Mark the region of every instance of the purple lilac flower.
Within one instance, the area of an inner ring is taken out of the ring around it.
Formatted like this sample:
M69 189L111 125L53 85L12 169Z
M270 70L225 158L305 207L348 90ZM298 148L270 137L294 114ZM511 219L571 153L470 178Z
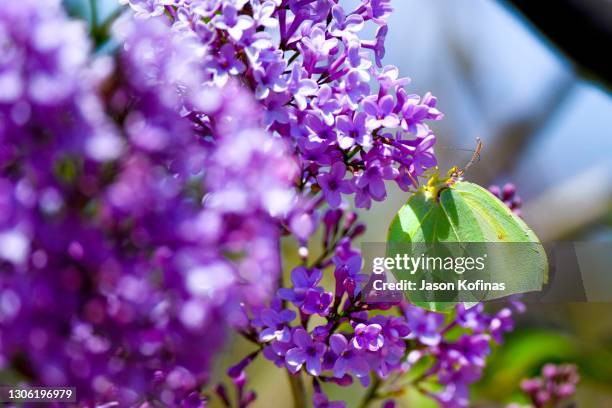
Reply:
M390 4L392 0L372 0L368 2L365 2L368 16L374 20L378 24L384 24L386 21L389 15L393 10Z
M362 206L369 208L369 203L371 198L377 201L382 201L386 196L386 191L383 176L383 169L379 164L375 164L370 167L361 175L357 179L355 184L358 190L356 201L367 203Z
M423 120L438 120L443 116L435 107L437 102L436 98L428 94L424 96L422 100L418 95L408 95L401 88L398 92L398 105L401 111L402 120L401 121L401 128L417 136L425 137L431 132L428 127L423 125Z
M281 92L287 89L287 83L282 74L286 66L285 62L277 58L279 56L274 52L269 60L264 60L260 66L254 68L253 74L254 80L257 84L255 91L255 95L257 99L266 99L271 92Z
M490 321L489 325L489 329L493 338L499 343L503 342L502 341L502 337L503 333L511 331L514 327L513 313L511 309L507 307L505 307L498 312Z
M293 341L295 347L287 351L285 358L288 369L293 373L297 373L304 364L307 372L312 375L316 376L321 373L321 361L326 348L325 344L321 342L312 339L308 333L302 328L298 328L293 331Z
M346 167L341 161L333 164L329 172L320 174L317 178L319 185L323 191L323 193L331 208L337 208L342 203L341 193L348 194L352 191L352 186L349 180L343 180L346 173Z
M365 112L371 117L367 122L367 126L369 130L374 130L381 127L388 128L396 128L399 124L399 119L393 111L394 103L393 97L390 95L386 95L379 99L369 97L364 100L363 105Z
M363 350L376 351L380 349L384 343L384 338L381 334L382 328L379 324L367 324L359 323L354 327L355 333L352 342L353 347L358 350Z
M319 89L318 93L312 101L313 112L320 116L327 126L333 126L335 119L335 115L339 113L342 109L340 102L336 99L331 88L327 85L322 85Z
M243 15L239 15L236 7L229 2L225 2L222 7L222 13L213 20L213 22L216 28L227 31L233 40L240 41L247 30L253 27L254 23L253 19L249 16Z
M278 20L272 16L276 10L277 5L278 7L277 1L267 0L253 5L254 9L253 16L256 26L261 27L272 28L276 28L278 25Z
M350 38L363 29L364 21L362 16L358 14L351 14L346 16L344 9L337 5L332 8L332 16L333 18L329 28L330 34L339 37L348 37Z
M353 298L360 293L361 289L370 278L365 274L360 274L362 263L362 258L359 254L355 254L345 261L340 258L342 257L335 257L334 260L336 267L334 275L336 281L335 296L338 298L342 297L345 292L348 293L349 297Z
M264 347L263 352L264 357L273 362L276 366L281 367L285 367L285 357L288 351L294 348L294 344L290 342L273 341L269 346Z
M161 15L164 11L164 7L163 3L157 0L119 0L119 4L129 4L129 5L138 17L155 17Z
M237 75L245 71L246 67L244 63L237 58L237 54L235 48L230 44L225 44L220 48L216 66L212 71L215 76L215 83L221 86L225 85L229 79L229 77Z
M405 306L404 311L410 331L409 338L415 338L424 344L431 346L437 345L441 339L440 328L444 322L444 315L439 313L429 312L414 306Z
M331 293L327 292L321 287L317 286L322 277L322 272L318 269L308 269L304 267L298 267L292 271L291 277L293 285L293 289L285 288L280 288L278 292L282 299L290 301L300 308L302 312L309 315L314 314L318 314L325 316L329 311L333 297Z
M320 26L315 26L311 31L308 36L303 37L300 43L300 49L304 56L304 64L307 69L313 69L316 62L329 58L332 51L338 44L338 40L335 38L327 38L324 30Z
M308 269L304 267L296 267L291 273L291 280L293 284L293 289L283 288L279 288L279 294L281 298L298 304L302 303L305 299L307 291L314 289L320 281L322 277L322 271L318 269Z
M367 115L363 112L357 112L352 118L349 116L338 116L336 126L339 131L338 136L338 142L340 146L345 149L351 148L356 144L367 148L372 145L372 135L367 131L366 123Z
M333 300L333 296L330 292L326 292L322 289L318 290L309 290L306 295L304 302L301 306L300 310L307 315L318 314L322 316L326 316L329 312L329 309Z
M385 44L386 36L388 32L388 26L385 25L378 28L376 34L376 41L374 47L376 64L380 67L382 67L382 60L386 53Z
M413 145L416 145L412 153L413 161L411 168L414 175L421 175L427 169L433 167L437 164L433 149L433 146L435 142L435 137L431 134L424 137L420 137L413 141Z
M306 98L316 94L318 90L318 84L312 79L305 77L305 73L299 65L294 65L290 76L288 89L300 110L306 109L308 105L308 99Z
M493 185L489 187L489 191L498 198L504 202L510 209L513 212L520 217L522 215L521 212L522 200L518 195L516 191L516 187L511 183L506 183L501 189L499 186Z
M406 340L410 331L405 319L391 316L384 316L378 315L370 319L371 323L381 324L384 341L383 347L379 351L374 360L377 375L382 378L387 378L391 373L404 370L402 366L406 355Z
M456 306L456 320L459 325L464 328L473 330L474 332L481 333L487 329L489 323L484 314L483 315L484 308L484 304L478 304L467 309L464 304L461 303Z
M281 342L289 342L291 337L291 332L288 326L289 323L295 319L296 314L292 311L287 309L278 311L270 308L266 308L261 312L261 316L260 318L264 328L259 334L259 340L263 342L268 342L273 340L277 340Z
M342 99L350 108L354 110L360 106L359 104L370 92L370 87L368 83L371 77L365 72L361 70L350 70L340 85L343 92Z
M548 406L561 406L570 403L571 399L575 392L580 379L576 366L569 364L562 365L546 364L541 368L541 376L523 380L521 383L521 389L529 398L534 407L538 408ZM507 408L513 408L519 404L511 404Z
M341 334L335 334L330 337L329 342L331 351L335 354L335 363L333 366L334 377L341 378L347 373L351 373L358 377L365 377L369 375L369 366L366 359L360 354L359 350L353 344L349 344L348 340Z

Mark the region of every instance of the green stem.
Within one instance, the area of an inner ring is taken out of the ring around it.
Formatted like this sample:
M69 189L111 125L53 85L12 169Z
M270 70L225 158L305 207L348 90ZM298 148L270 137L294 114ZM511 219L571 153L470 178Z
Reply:
M369 404L372 401L377 398L377 392L382 383L382 381L377 377L376 376L374 380L368 389L360 405L359 404L359 408L366 408Z
M294 408L307 408L306 397L306 392L304 384L302 378L301 373L297 373L295 376L287 372L289 380L293 398L293 402Z
M123 12L126 7L117 7L107 18L102 21L99 21L96 4L96 0L90 0L90 5L92 12L91 17L92 21L91 26L91 34L94 40L97 49L106 43L109 38L109 33L112 25Z
M343 234L335 240L326 248L325 247L323 251L320 255L313 263L311 267L312 268L316 268L321 267L321 265L326 259L326 258L334 252L337 246L340 242L346 235L347 234Z
M361 151L361 146L355 146L355 148L347 154L346 155L345 159L347 162L351 159L360 151Z
M300 54L300 52L299 51L295 51L295 52L289 59L287 63L287 66L291 65L291 64Z
M97 0L89 0L90 13L91 21L91 29L92 33L96 31L98 27L98 17Z

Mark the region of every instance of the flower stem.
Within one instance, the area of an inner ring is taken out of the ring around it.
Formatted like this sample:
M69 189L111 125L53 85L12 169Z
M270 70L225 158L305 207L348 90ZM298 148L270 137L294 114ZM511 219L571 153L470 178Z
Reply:
M306 392L302 377L300 373L293 375L287 372L289 380L293 398L294 408L307 408L306 399Z
M359 404L359 408L366 408L372 400L376 399L377 397L377 392L382 382L379 377L376 376L372 383L368 389L360 405Z
M98 24L98 12L97 1L95 0L89 0L90 13L91 25L91 31L94 32L97 30Z
M295 52L290 58L287 63L287 67L288 66L300 55L300 53L299 51L295 51Z
M90 2L92 13L91 17L92 21L91 28L91 34L97 49L106 43L110 36L110 30L112 25L123 12L125 10L125 6L119 6L106 17L103 21L99 21L98 9L96 5L97 4L96 0L90 0Z

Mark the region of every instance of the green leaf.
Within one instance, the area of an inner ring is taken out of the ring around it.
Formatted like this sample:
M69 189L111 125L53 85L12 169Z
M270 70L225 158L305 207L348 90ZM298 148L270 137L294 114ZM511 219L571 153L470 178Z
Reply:
M429 184L411 195L407 202L399 211L390 225L387 242L387 255L392 256L409 252L411 257L426 256L469 256L479 251L487 254L487 276L491 282L504 281L508 289L490 296L486 299L539 290L547 279L548 269L547 257L539 240L532 230L502 202L485 189L473 183L449 179L439 182L435 176ZM426 298L421 294L406 291L409 299L420 306L433 310L444 310L454 306L457 302L446 301L442 302L431 298ZM408 276L393 272L398 279L421 279L421 275ZM458 278L439 275L435 278L444 280ZM466 245L455 245L462 242Z

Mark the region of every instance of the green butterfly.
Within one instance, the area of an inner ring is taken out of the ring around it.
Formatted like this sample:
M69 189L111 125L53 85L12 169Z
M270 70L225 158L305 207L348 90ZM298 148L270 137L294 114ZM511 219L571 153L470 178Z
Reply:
M440 177L437 169L426 184L413 193L394 218L389 228L387 242L387 256L394 256L399 253L411 252L411 256L440 256L442 250L449 256L467 255L471 252L487 252L489 279L502 279L507 287L498 293L478 293L482 298L466 299L464 294L460 295L457 301L449 300L447 292L443 297L422 292L406 292L409 300L422 307L438 311L448 309L460 301L469 305L481 300L487 300L512 294L541 290L548 277L548 260L540 241L533 231L501 201L486 189L462 179L464 170L454 167L444 177ZM398 279L423 279L423 273L409 277L394 273ZM442 279L456 280L460 277L446 274Z

